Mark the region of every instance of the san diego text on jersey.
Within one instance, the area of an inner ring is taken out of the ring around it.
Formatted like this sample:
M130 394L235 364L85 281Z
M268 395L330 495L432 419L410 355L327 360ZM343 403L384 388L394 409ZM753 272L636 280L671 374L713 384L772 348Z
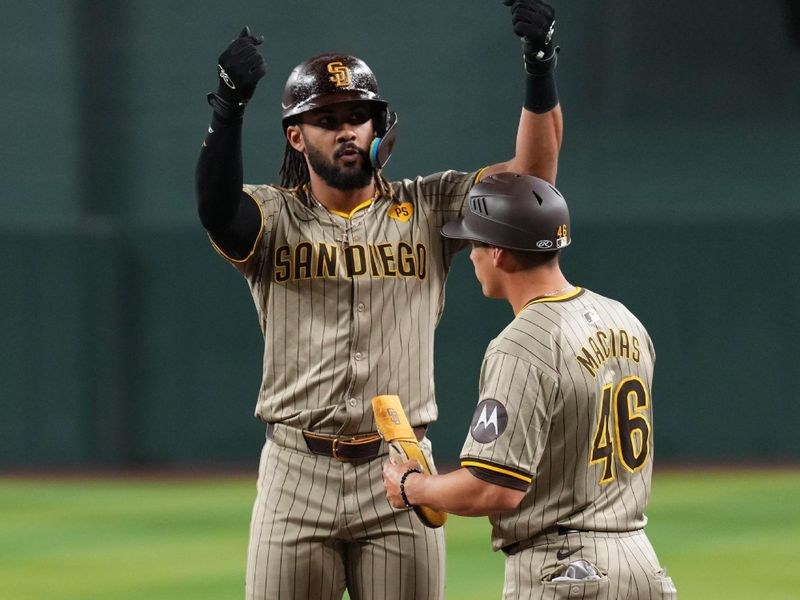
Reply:
M421 243L412 244L405 241L362 244L352 244L341 248L336 245L320 242L303 241L296 244L279 246L274 252L273 279L274 283L285 283L291 280L346 277L365 277L388 278L399 277L425 279L427 274L427 263L428 251L425 245Z

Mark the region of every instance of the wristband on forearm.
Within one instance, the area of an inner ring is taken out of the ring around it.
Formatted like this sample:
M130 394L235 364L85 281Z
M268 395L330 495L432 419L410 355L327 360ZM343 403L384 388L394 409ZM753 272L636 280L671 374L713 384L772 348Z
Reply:
M240 102L233 102L225 100L218 93L210 92L207 96L207 101L217 115L224 120L230 122L242 121L246 103Z
M524 108L529 111L539 114L546 113L555 107L559 103L555 78L555 70L559 48L555 48L549 57L541 60L525 56L525 66L526 76Z
M407 508L413 508L414 505L411 504L408 499L405 490L405 484L407 477L413 473L423 473L419 468L410 468L401 476L399 485L400 493L402 499L404 503Z

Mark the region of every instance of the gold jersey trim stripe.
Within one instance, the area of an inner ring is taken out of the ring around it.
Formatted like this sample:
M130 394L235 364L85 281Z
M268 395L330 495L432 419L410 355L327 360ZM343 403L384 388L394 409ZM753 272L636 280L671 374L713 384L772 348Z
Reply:
M256 205L259 211L261 221L258 234L255 239L252 247L246 257L242 259L237 259L230 256L223 251L214 241L209 233L208 236L215 250L223 257L231 262L239 264L247 262L253 255L259 240L263 234L265 223L263 211L260 205L252 195L243 190L243 191Z
M368 207L376 200L380 197L380 191L374 196L360 204L354 208L348 213L331 209L327 209L330 213L349 219L353 217L357 212L363 209Z
M531 483L533 479L530 477L511 471L494 466L474 461L461 461L461 467L476 467L500 473L523 481L527 483Z
M473 185L479 183L481 180L485 171L490 167L486 166L479 170L475 176L473 183Z
M559 302L571 299L578 296L583 292L583 288L576 286L573 291L563 295L557 296L535 298L524 305L520 311L520 313L526 308L532 304L550 302Z

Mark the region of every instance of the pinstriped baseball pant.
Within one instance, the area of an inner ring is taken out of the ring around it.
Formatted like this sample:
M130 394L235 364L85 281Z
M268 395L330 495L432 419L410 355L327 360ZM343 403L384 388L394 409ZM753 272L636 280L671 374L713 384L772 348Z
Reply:
M394 510L386 501L382 478L382 465L385 455L361 464L344 463L328 457L311 454L299 444L276 437L277 441L267 440L261 454L257 496L252 514L246 585L246 600L340 600L346 587L352 600L440 600L444 598L445 566L445 546L443 530L425 528L410 510ZM420 444L430 462L430 443L426 438Z
M542 542L507 557L505 567L504 600L561 600L572 599L595 600L671 600L677 598L676 587L660 566L654 550L644 532L640 531L615 533L591 532L574 532L542 536ZM602 577L594 581L549 581L554 575L558 575L565 565L580 558L597 567ZM571 553L567 559L559 560L557 556L558 552Z

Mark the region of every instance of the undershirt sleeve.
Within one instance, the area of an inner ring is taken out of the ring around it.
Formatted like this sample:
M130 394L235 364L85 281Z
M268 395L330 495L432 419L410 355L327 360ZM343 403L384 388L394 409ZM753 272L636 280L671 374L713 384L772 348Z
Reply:
M243 259L251 253L261 230L262 216L260 209L250 196L243 191L243 175L241 141L242 120L229 121L214 113L197 164L195 178L198 213L201 221L217 246L227 255L235 259Z

